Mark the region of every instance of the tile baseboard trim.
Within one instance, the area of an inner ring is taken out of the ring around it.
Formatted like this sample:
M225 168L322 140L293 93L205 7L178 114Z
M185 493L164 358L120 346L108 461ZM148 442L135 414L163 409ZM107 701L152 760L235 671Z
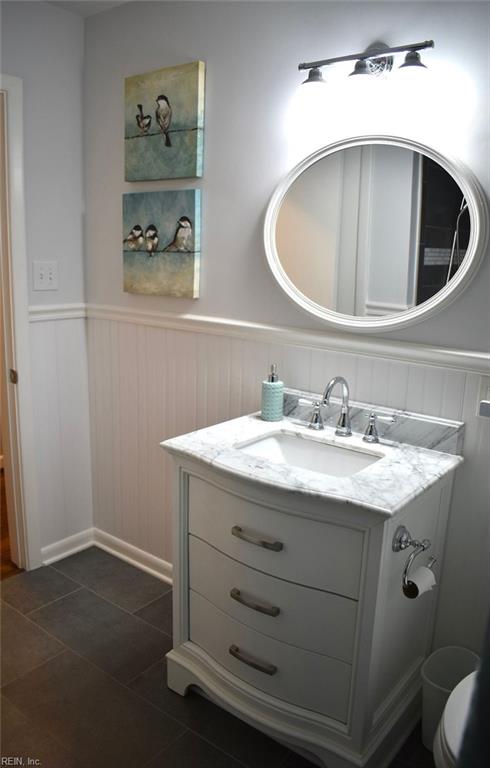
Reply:
M68 537L60 540L42 548L41 553L42 561L43 565L49 565L57 561L90 547L94 544L94 528L88 528L83 531Z
M43 565L49 565L92 546L97 546L110 554L167 583L172 585L172 564L132 545L125 541L97 528L89 528L45 547L41 551Z
M350 354L384 358L439 367L451 368L486 375L490 375L490 357L487 353L411 342L403 342L379 337L328 330L322 331L311 331L299 328L263 324L220 317L193 315L182 315L109 305L87 304L65 304L61 305L29 306L29 322L37 322L83 318L112 321L198 333L269 343L277 343L343 352Z
M167 583L172 584L172 564L132 545L125 541L97 528L93 528L93 544L115 556Z

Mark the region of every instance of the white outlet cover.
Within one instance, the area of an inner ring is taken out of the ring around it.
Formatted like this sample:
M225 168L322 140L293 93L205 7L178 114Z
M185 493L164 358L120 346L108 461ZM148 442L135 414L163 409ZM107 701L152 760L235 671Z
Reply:
M55 260L51 261L33 261L33 290L35 291L58 290L58 261Z

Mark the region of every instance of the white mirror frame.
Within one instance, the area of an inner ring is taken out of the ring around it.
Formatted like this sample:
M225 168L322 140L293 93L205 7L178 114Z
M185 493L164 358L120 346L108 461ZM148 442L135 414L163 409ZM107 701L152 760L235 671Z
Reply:
M274 191L267 210L264 225L264 242L267 259L271 270L278 283L290 298L306 312L327 321L329 325L344 330L368 332L398 329L411 325L434 315L455 300L468 285L475 275L486 252L489 233L489 213L485 195L473 173L457 160L449 159L435 150L423 144L402 137L374 135L357 137L332 143L308 156L292 169ZM471 225L470 238L465 256L458 270L448 284L432 297L420 305L396 314L375 318L358 317L339 313L328 309L312 300L300 292L288 276L281 264L277 250L275 233L277 220L282 202L293 182L308 168L321 159L342 149L374 144L388 145L409 149L427 156L444 168L460 187L467 201Z

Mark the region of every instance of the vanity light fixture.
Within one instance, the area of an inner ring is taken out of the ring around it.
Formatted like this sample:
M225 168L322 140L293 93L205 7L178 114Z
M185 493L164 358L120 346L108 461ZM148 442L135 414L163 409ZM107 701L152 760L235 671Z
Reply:
M302 84L311 83L326 83L322 76L321 69L315 67L310 69L308 76L306 80L304 80Z
M425 64L422 63L420 55L417 50L412 50L407 53L405 59L404 64L400 65L399 69L410 67L418 67L427 68Z
M356 62L354 69L349 76L371 74L371 71L369 67L368 63L365 59L361 59Z
M422 62L418 51L434 47L434 40L427 40L422 42L392 47L387 46L381 43L375 43L363 52L310 62L303 62L298 65L299 70L309 70L308 78L302 83L313 83L324 82L321 71L322 67L346 61L356 61L354 69L349 75L373 74L377 75L392 69L393 61L392 54L401 53L406 53L405 61L399 69L410 67L426 67Z

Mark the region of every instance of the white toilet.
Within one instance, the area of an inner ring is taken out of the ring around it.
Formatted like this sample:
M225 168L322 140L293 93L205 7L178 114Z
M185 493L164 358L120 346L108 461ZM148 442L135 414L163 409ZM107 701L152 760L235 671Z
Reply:
M454 689L448 699L434 739L433 755L436 768L455 768L463 737L464 730L470 707L471 700L477 674L476 670L464 678Z

